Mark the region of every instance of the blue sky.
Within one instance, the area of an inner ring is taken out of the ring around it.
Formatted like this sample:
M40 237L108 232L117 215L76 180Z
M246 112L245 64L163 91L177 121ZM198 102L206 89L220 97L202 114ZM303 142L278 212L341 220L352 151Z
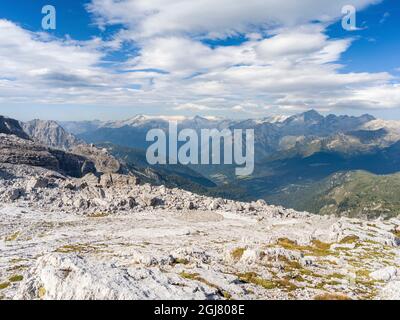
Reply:
M234 117L260 117L276 114L290 114L313 108L323 113L373 114L379 117L400 119L400 70L399 51L400 9L395 0L358 0L350 1L307 0L302 5L293 0L281 0L279 7L274 0L251 0L243 2L200 0L186 1L170 0L161 5L157 0L89 0L85 1L39 0L3 0L0 4L0 62L0 109L0 113L26 120L33 118L69 120L94 119L122 119L138 114L161 114L204 115ZM343 30L341 7L352 3L357 9L357 31ZM57 9L57 29L48 31L42 30L42 6L52 4Z

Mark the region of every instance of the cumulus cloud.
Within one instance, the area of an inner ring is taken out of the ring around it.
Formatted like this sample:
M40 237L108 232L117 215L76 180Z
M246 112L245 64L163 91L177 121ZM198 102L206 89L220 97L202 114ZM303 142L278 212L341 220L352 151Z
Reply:
M323 110L339 108L400 108L400 88L395 77L387 72L373 73L367 72L345 73L339 63L341 55L352 45L353 38L331 39L325 33L327 25L340 17L342 7L348 1L316 0L281 0L216 1L206 0L187 1L175 0L93 0L87 7L100 27L123 24L110 42L97 38L87 41L53 38L44 33L30 32L10 21L0 20L0 103L13 102L24 103L31 102L47 104L61 103L122 105L142 107L148 105L155 106L162 114L166 109L178 112L193 112L206 114L218 112L229 116L231 111L242 114L260 115L271 110L289 112L313 108ZM120 50L122 44L134 42L136 50L132 57L115 65L106 65L107 52ZM241 40L238 44L210 45L207 40L232 36L239 36ZM381 0L356 0L352 3L360 10Z
M89 11L93 13L99 25L103 26L111 24L123 24L129 27L136 37L150 37L159 35L180 34L203 35L209 37L223 37L237 33L245 33L257 30L282 26L293 26L305 24L311 21L329 22L342 15L342 6L349 5L348 0L286 0L282 1L270 0L252 0L242 1L220 0L201 0L191 1L171 0L167 1L159 0L93 0L88 6ZM351 4L360 10L371 4L378 3L382 0L353 0Z
M100 66L106 54L106 48L110 46L98 38L84 42L74 41L70 39L61 39L53 38L43 33L36 33L28 31L8 20L0 20L0 72L2 81L0 85L0 95L3 102L24 102L49 104L66 103L97 103L101 101L126 102L138 86L146 86L148 79L143 77L139 74L128 74L118 75L112 70Z

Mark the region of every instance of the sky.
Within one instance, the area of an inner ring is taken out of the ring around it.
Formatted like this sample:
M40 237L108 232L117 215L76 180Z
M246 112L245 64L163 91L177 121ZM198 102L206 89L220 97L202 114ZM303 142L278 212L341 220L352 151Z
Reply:
M1 0L0 5L0 114L23 120L36 118L61 120L122 119L138 114L222 116L229 118L257 118L280 114L291 114L314 109L324 114L329 113L357 115L367 113L386 119L400 119L400 7L396 0L207 0L89 0L85 1L45 0ZM56 30L44 30L42 26L42 8L51 4L56 10ZM356 27L343 29L343 7L349 5L355 8Z

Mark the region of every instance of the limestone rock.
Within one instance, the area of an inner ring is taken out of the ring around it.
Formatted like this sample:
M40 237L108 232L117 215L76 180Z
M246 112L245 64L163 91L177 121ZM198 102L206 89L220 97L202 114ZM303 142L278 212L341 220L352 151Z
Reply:
M90 206L90 201L86 199L80 198L79 198L74 201L74 207L78 209L88 209Z
M81 143L76 137L69 133L64 130L58 123L54 121L32 120L32 121L21 123L23 130L35 141L46 146L50 147L64 150L68 150L74 146Z
M93 173L89 173L80 179L81 184L82 183L87 183L89 185L96 185L100 183L100 178L96 175Z
M112 174L109 173L101 175L100 179L100 183L102 186L107 188L114 187L118 188L130 186L136 186L138 182L138 180L136 177L127 175L118 174L110 173Z
M396 281L392 281L387 284L378 295L378 299L385 300L400 300L400 281L398 280Z
M145 207L155 207L162 204L162 200L156 197L149 194L145 194L140 197L140 201L139 203Z
M107 150L103 149L96 148L95 146L90 146L85 144L81 144L73 147L71 150L74 153L85 157L93 162L97 171L101 173L118 173L121 169L121 165L119 161L109 154L108 154Z
M191 282L173 274L166 274L155 268L132 268L124 269L118 268L111 264L104 264L93 263L75 255L68 255L50 254L39 258L37 263L32 269L27 279L23 281L14 299L76 300L118 300L159 299L205 299L219 296L213 295L213 289L201 284Z
M209 209L212 210L216 210L220 208L222 203L221 199L216 199L212 201L209 205Z
M191 201L190 201L185 204L185 208L189 210L193 210L197 208L196 207L195 204Z
M75 177L79 177L88 171L94 172L94 167L89 165L87 159L81 156L59 150L52 149L33 142L29 140L23 139L13 135L0 134L0 163L7 163L17 165L26 165L45 168L51 170L57 171Z
M35 190L33 189L47 188L49 184L49 180L45 177L32 177L28 182L26 187L28 191Z
M377 270L371 273L370 276L372 279L380 281L389 281L395 278L399 273L397 268L393 266L392 266Z
M14 189L9 190L6 195L10 201L14 201L20 198L23 194L23 189L15 188L16 189L12 188Z

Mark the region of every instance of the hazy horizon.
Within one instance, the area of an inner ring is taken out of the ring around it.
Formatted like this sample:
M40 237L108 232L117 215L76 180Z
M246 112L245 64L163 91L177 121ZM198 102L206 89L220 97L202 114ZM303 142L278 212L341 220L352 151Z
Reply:
M0 113L23 120L36 118L61 120L112 120L129 118L136 114L191 115L195 114L233 118L256 118L280 114L287 115L313 109L323 113L357 115L369 113L378 118L400 119L400 72L398 31L400 26L400 8L391 0L356 0L351 3L356 23L348 28L345 12L348 4L345 0L326 1L314 0L307 1L307 11L299 1L288 0L283 8L275 1L262 1L254 0L238 3L234 6L227 0L218 1L200 0L194 5L182 5L181 1L100 0L68 1L52 0L54 28L45 28L43 7L49 4L44 0L32 1L15 0L0 2Z
M235 120L260 119L277 116L284 116L289 117L298 114L313 110L324 116L331 114L338 116L344 115L351 116L360 116L366 114L370 115L378 119L387 120L400 120L400 112L393 110L388 110L376 112L365 110L355 110L352 112L347 112L334 111L332 112L316 110L311 108L310 109L281 113L277 113L265 112L265 114L258 114L253 116L246 114L233 114L229 116L221 114L219 115L210 115L202 113L192 113L188 114L172 112L168 113L132 112L131 108L126 107L121 110L112 110L108 106L103 111L101 107L86 108L70 106L65 108L59 109L61 112L55 112L54 107L50 110L43 108L39 111L30 112L25 109L18 109L0 107L0 115L22 121L29 121L37 119L42 120L51 120L63 122L74 121L124 121L139 116L159 117L192 118L197 116L207 118L230 119ZM95 113L93 109L97 109Z

